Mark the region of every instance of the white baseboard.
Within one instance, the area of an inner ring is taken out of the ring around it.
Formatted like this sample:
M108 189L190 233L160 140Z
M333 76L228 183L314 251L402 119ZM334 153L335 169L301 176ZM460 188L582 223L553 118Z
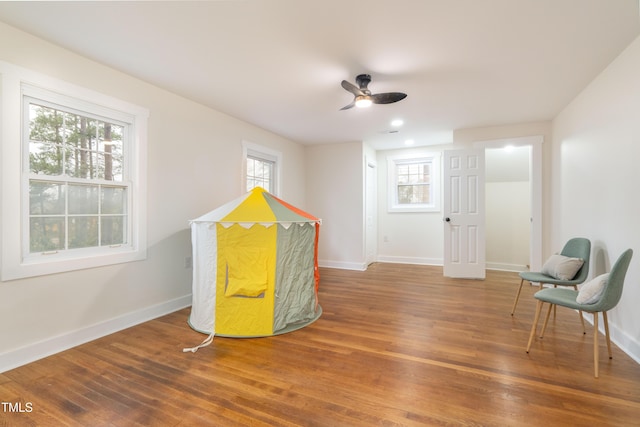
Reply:
M377 257L377 262L409 264L424 265L443 266L443 259L435 259L419 257L411 257L389 256L382 255Z
M0 354L0 373L4 372L71 348L156 318L190 306L192 302L192 297L190 294L179 298L133 312L96 324L61 335L28 345L24 347Z
M625 332L620 330L616 325L609 323L610 337L612 342L617 345L620 349L630 357L637 363L640 364L640 343L635 339ZM583 314L583 318L593 326L593 316L589 314ZM599 330L603 337L605 336L604 325L603 327L602 317L599 318Z
M526 265L510 264L502 263L486 262L486 268L491 270L510 271L517 272L528 271L529 269Z
M379 255L375 262L409 264L421 265L442 266L443 264L443 259L437 258L409 257L386 255ZM363 263L355 263L338 261L320 260L318 264L322 267L342 269L364 271L368 267ZM498 263L494 263L486 262L486 268L492 270L514 271L515 272L528 271L528 267L525 265Z
M326 260L319 260L318 263L320 267L341 269L350 270L364 271L367 269L367 265L363 262L359 263L351 262L336 261Z

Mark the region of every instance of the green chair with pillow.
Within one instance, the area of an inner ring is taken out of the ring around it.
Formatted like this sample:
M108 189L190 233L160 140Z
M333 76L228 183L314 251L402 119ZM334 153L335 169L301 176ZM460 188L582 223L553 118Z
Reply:
M541 272L519 272L521 282L516 295L511 314L513 316L515 312L523 285L525 280L531 283L539 283L541 290L544 284L550 284L556 286L572 287L577 290L577 286L585 281L588 275L591 249L591 243L589 239L583 238L572 238L565 245L560 253L556 255L552 255L544 264Z
M565 288L546 288L537 292L534 297L538 300L534 320L526 350L528 354L532 344L542 308L545 302L553 306L561 306L580 311L594 313L594 338L593 344L594 356L594 369L595 377L598 377L599 354L598 349L598 313L602 312L609 359L612 358L611 344L608 325L607 312L616 306L620 300L622 293L624 281L633 253L632 249L627 249L618 259L609 273L601 275L582 285L579 291ZM543 337L548 318L548 314L540 336Z

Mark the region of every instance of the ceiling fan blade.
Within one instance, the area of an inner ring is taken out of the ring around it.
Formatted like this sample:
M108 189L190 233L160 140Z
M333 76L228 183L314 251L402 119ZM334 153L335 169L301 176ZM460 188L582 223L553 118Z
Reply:
M348 105L347 105L344 107L339 110L344 110L352 108L355 106L355 98L354 101Z
M397 102L407 97L406 93L392 92L388 93L383 93L371 95L372 102L375 104L387 104Z
M346 90L350 92L356 96L363 95L365 94L356 86L349 82L345 80L343 80L341 86Z

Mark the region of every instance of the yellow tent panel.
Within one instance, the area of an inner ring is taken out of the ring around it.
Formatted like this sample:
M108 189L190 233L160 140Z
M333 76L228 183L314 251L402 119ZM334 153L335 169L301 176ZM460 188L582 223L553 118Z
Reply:
M227 228L220 224L216 224L218 239L218 261L215 323L217 334L235 336L264 336L273 334L274 300L276 263L277 226L265 227L260 226L247 229L237 223Z
M222 218L220 222L246 222L255 223L272 222L277 220L276 216L263 196L264 190L258 189L262 191L254 191L250 193L246 199L231 212Z

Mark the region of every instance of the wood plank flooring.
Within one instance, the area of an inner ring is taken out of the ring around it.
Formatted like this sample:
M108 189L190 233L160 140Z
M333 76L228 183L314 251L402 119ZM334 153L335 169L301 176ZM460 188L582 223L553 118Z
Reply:
M559 308L543 339L536 339L529 355L525 351L535 305L532 295L538 288L525 285L515 317L509 315L519 280L516 273L489 271L486 281L443 279L441 267L374 263L367 272L321 269L320 303L324 312L319 320L300 331L273 337L253 339L215 338L214 343L194 354L181 352L205 338L186 324L189 308L7 372L0 374L0 401L32 405L31 412L8 412L0 406L0 426L492 426L640 426L640 366L614 345L612 361L607 358L604 337L600 336L600 379L593 378L592 330L583 335L576 312Z

